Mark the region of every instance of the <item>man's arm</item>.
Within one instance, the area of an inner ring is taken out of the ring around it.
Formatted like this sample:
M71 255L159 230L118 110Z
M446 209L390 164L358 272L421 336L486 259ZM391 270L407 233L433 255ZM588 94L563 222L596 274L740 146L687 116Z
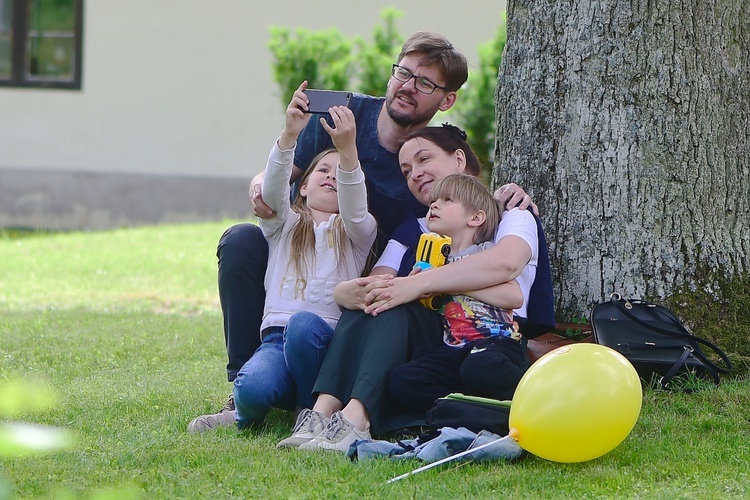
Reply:
M525 210L530 206L535 215L539 215L538 207L533 202L530 196L519 186L513 183L509 183L499 187L495 192L493 196L499 203L503 210L509 210L516 207Z
M262 185L265 174L265 170L255 176L252 180L249 187L249 196L254 215L259 218L269 218L274 216L275 212L263 201L262 194ZM303 170L294 165L292 171L290 178L290 183L294 183L303 174Z

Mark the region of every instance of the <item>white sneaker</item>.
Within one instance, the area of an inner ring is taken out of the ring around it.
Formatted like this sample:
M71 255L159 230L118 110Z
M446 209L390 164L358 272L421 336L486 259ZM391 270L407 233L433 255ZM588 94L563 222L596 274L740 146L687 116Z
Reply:
M299 446L312 440L320 434L329 423L329 419L319 412L311 409L304 409L299 413L291 436L279 442L276 446L277 449L288 448L299 448Z
M340 411L333 414L328 424L318 436L311 440L299 446L299 450L328 450L346 453L353 442L357 440L371 440L371 435L369 429L364 431L358 430Z

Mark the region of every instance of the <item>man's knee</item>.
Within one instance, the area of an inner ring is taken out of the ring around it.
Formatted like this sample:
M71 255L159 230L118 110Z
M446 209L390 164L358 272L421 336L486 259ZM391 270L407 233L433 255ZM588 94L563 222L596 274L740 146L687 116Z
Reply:
M250 223L242 223L231 226L227 229L220 238L217 249L217 256L220 262L225 259L241 258L249 253L256 255L266 261L268 256L268 245L266 240L258 226Z

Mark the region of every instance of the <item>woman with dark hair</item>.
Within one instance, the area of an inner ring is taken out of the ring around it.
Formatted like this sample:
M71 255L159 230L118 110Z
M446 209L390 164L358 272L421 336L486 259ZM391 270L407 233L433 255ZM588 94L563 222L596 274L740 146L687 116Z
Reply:
M452 264L406 277L415 263L414 252L420 235L427 230L424 219L410 217L396 230L370 276L340 283L335 289L334 298L344 311L337 326L314 388L317 398L313 407L300 413L292 436L279 443L279 447L346 451L354 440L371 438L371 431L378 433L423 423L424 415L410 414L387 398L386 383L390 369L416 358L442 343L443 327L441 316L415 300L426 294L475 291L482 294L485 300L494 286L516 279L521 287L525 304L516 312L524 317L530 289L536 275L539 240L535 218L530 211L514 208L504 213L495 238L496 246ZM422 204L429 205L432 184L451 174L480 174L480 163L466 142L466 134L455 126L448 126L418 129L409 135L399 150L400 166L410 191ZM471 279L465 279L453 273L445 274L444 269L466 267L480 255L485 256L483 273L464 273ZM448 276L445 281L434 280L442 275Z

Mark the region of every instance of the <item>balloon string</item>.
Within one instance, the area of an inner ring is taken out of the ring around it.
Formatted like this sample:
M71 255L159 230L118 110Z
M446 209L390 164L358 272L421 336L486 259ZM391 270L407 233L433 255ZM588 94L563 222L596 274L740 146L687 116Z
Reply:
M469 454L483 449L510 437L507 436L486 443L475 448L469 449L454 455L445 458L421 467L412 471L393 478L389 479L386 484L389 484L419 473L442 464L455 460Z

